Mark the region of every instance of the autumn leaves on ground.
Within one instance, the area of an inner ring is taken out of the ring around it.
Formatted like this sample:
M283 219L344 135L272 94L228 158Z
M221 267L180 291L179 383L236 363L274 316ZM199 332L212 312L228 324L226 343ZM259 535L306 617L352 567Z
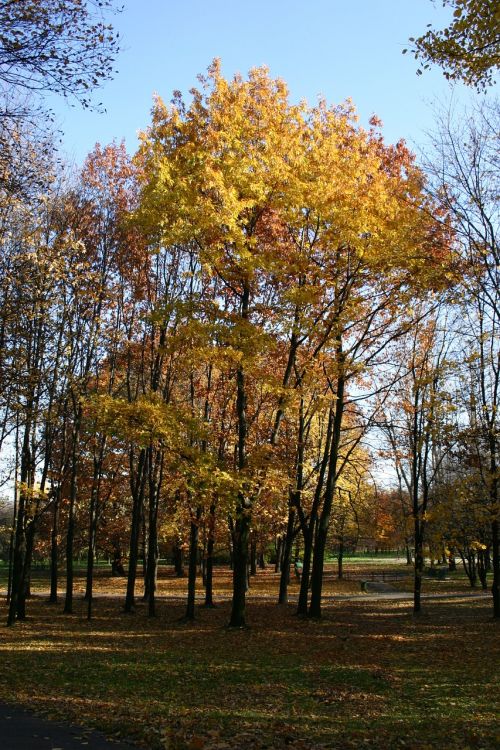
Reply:
M359 601L327 600L321 622L296 618L294 604L279 608L275 603L277 576L268 569L253 577L248 609L249 629L228 629L230 573L225 569L217 569L214 587L220 598L216 609L197 608L195 622L187 623L183 619L185 582L170 576L160 579L158 617L147 618L147 606L139 602L133 615L122 614L123 585L105 573L97 578L93 621L86 620L86 605L78 595L73 616L62 615L60 606L49 605L39 592L30 603L30 619L3 633L0 699L29 706L42 714L104 729L111 736L127 736L142 747L166 749L301 748L497 748L500 736L494 719L498 711L498 651L497 624L492 620L489 600L426 600L422 616L413 618L409 601L365 601L358 582L349 577L340 585L327 575L327 593L359 593ZM463 580L441 583L444 592L461 590ZM34 594L44 589L43 578L35 580ZM298 587L291 581L291 600Z

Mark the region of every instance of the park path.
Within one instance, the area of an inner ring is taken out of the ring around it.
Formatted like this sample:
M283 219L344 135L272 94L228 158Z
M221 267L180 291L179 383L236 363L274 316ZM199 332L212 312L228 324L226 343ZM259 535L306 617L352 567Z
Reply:
M0 703L0 750L137 750L137 747L123 741L117 742L107 740L102 733L71 725L45 719L34 715L31 711L16 706Z

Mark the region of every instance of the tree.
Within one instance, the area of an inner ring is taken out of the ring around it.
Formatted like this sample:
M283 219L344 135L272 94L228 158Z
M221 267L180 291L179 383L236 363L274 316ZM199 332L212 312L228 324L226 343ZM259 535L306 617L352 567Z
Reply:
M420 309L414 325L408 334L400 343L398 358L403 374L385 406L385 420L381 426L386 435L390 453L395 465L401 491L403 484L407 491L411 504L415 558L414 565L414 613L418 614L421 609L421 590L424 565L424 545L428 515L432 502L432 491L438 479L448 448L446 438L449 406L443 383L446 377L447 363L446 359L450 345L449 332L443 324L444 318L439 316L439 306L433 305L426 310Z
M461 81L480 90L494 83L494 75L500 64L500 4L498 0L443 0L443 6L453 7L453 19L449 26L441 30L430 29L420 37L410 39L414 46L411 51L415 54L415 58L423 61L423 69L427 69L431 63L436 64L443 68L443 73L448 80Z
M274 315L266 302L266 289L272 289L271 277L284 278L288 268L281 244L267 241L264 223L287 204L287 198L296 183L294 167L301 153L302 107L292 107L288 102L288 93L283 81L271 81L264 69L251 70L249 82L237 77L229 83L222 78L219 63L214 63L204 84L205 94L196 90L189 110L178 97L170 110L158 99L153 112L153 123L143 140L140 156L146 177L141 212L142 223L161 244L195 243L201 262L220 282L220 325L222 344L232 362L236 421L236 473L239 478L239 489L233 511L234 592L231 625L240 626L245 624L245 595L247 580L248 543L254 494L257 490L249 457L249 422L250 392L253 371L263 372L262 363L266 356L272 357L273 339L265 334L264 321ZM272 418L267 433L278 434L280 418L274 430ZM292 376L289 367L282 378Z
M0 210L3 215L5 200L32 195L47 183L48 169L35 169L35 164L43 158L47 163L53 158L54 138L51 132L51 113L45 109L43 95L53 93L77 102L87 108L93 106L91 96L93 90L112 77L114 60L119 50L118 36L105 18L106 12L114 14L113 0L0 0Z
M500 106L498 102L483 103L474 111L452 120L449 113L441 118L434 142L435 156L427 168L435 189L447 205L455 222L463 266L464 312L461 328L463 347L468 365L469 396L466 402L473 405L464 415L471 427L471 434L475 435L476 452L485 493L489 501L493 578L492 589L494 617L500 617L500 542L499 533L500 511L500 251L499 239L500 215L498 200L500 168L499 152Z
M112 77L114 60L119 50L118 35L103 17L106 11L113 12L113 0L86 1L76 0L0 0L0 80L4 93L9 92L16 94L18 99L10 102L9 111L10 116L25 115L33 105L30 99L23 101L22 94L31 93L52 92L77 101L85 107L91 106L90 93Z
M326 538L339 477L362 433L356 425L345 441L342 432L349 411L356 412L357 397L350 398L349 389L356 390L400 328L406 315L395 313L400 303L404 308L419 282L425 288L437 267L441 273L448 260L447 226L434 221L435 203L422 193L422 176L405 145L385 146L375 119L368 133L357 126L352 105L329 107L323 102L314 109L289 104L285 83L271 80L266 69L251 70L248 82L238 76L227 83L216 61L188 109L178 95L170 108L157 99L151 126L144 135L138 157L144 176L142 202L136 218L156 246L193 245L203 268L220 284L214 303L220 330L215 346L223 351L232 372L235 467L238 490L233 509L234 590L231 625L244 625L248 546L254 504L269 480L283 423L300 405L300 391L317 365L332 420L325 465L317 492L321 499L313 560L311 616L319 616ZM290 498L297 498L303 490L301 446L307 425L297 416L297 442L293 452L297 485L291 488Z

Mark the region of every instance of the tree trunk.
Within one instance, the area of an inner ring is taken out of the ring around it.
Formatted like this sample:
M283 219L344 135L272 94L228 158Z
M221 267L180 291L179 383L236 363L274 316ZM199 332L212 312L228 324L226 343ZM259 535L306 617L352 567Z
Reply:
M422 580L424 567L423 544L423 524L417 516L415 519L415 532L414 536L415 540L414 581L413 611L415 615L421 612L421 598Z
M213 600L213 557L215 525L215 504L211 504L208 522L208 535L206 557L205 582L205 602L204 606L208 608L212 608L215 606Z
M13 576L14 553L16 533L17 524L18 502L17 479L18 475L17 456L17 436L16 438L16 458L15 475L14 502L12 523L10 535L9 552L8 584L7 587L7 603L9 606L11 599Z
M53 504L51 539L50 572L50 588L49 603L57 603L58 599L58 544L59 522L60 488L59 484L55 493Z
M185 577L184 562L184 556L182 548L180 544L176 541L173 552L174 562L174 567L175 573L177 577Z
M278 604L283 605L288 603L288 588L290 577L290 571L291 557L293 542L293 535L296 512L294 505L290 501L289 508L287 526L283 547L280 582Z
M149 475L149 507L148 530L148 544L147 567L145 591L148 601L148 615L153 618L156 614L156 608L155 597L157 582L158 554L158 518L159 498L161 489L163 472L163 453L161 449L155 450L151 444L149 451L148 471Z
M318 521L316 537L314 543L314 553L311 578L311 599L308 613L311 618L321 618L321 604L324 564L326 545L331 513L337 480L337 470L342 422L344 409L344 402L345 380L343 374L343 363L344 357L341 344L339 340L336 348L337 360L340 371L337 381L336 398L334 409L333 429L328 467L328 472L321 514Z
M309 520L306 520L299 504L298 509L304 543L304 553L302 573L297 612L298 616L307 616L308 612L308 603L309 591L311 583L311 571L314 541L316 537L316 533L318 522L318 511L323 491L324 481L329 461L334 424L334 413L331 407L329 413L327 431L321 464L314 495L313 503L311 508Z
M406 565L408 565L409 566L413 564L412 554L410 546L408 540L405 540L405 545Z
M18 607L23 579L23 573L26 548L25 525L24 520L26 500L25 492L22 488L19 494L19 498L16 529L13 556L12 586L7 624L12 625L18 617Z
M190 528L189 566L188 573L188 587L186 613L186 620L194 620L195 616L195 606L196 584L197 564L199 529L199 524L202 510L199 506L196 510L196 515L192 518Z
M338 580L343 579L343 565L344 545L344 541L342 538L339 543L338 562Z
M463 567L469 581L471 587L475 588L477 582L475 553L468 548L467 552L463 552L460 549L459 552L462 562Z
M280 534L276 539L275 546L276 557L275 566L275 573L281 572L281 562L282 554L283 538Z
M250 531L250 520L244 498L240 498L240 506L234 527L233 540L233 592L231 617L229 623L230 627L244 627L246 624L246 601L247 579L248 555L248 539Z
M11 593L7 622L8 626L14 624L15 619L25 619L25 606L24 577L26 570L26 513L29 496L31 457L30 437L31 433L31 422L28 418L24 427L22 446L21 450L19 496L18 502L13 557Z
M492 536L492 565L493 579L491 591L492 591L493 603L493 614L494 618L500 618L500 559L499 536L499 521L494 519L491 526Z
M129 560L126 597L124 607L125 612L131 613L134 609L135 603L135 588L139 551L139 539L145 486L147 463L147 452L143 448L140 453L137 471L136 479L131 479L133 503L130 539Z
M253 537L250 544L250 575L255 576L257 573L257 542Z
M487 550L479 550L478 553L477 567L479 579L480 579L482 590L487 591L487 575L486 554Z
M99 443L99 449L98 454L94 453L93 462L93 478L90 496L89 519L88 544L86 585L85 599L88 601L87 614L87 619L90 620L92 616L92 605L94 570L94 562L96 553L96 549L98 518L98 513L100 501L100 490L106 438L101 436Z
M77 453L78 449L82 412L82 407L79 403L75 410L75 420L72 439L71 473L70 488L70 498L68 514L68 523L66 545L66 590L64 607L63 612L66 614L71 614L73 610L73 596L74 576L73 565L74 543L75 521L75 508L78 490L78 457Z
M297 614L301 616L306 616L308 611L308 598L310 582L310 578L312 557L313 543L314 527L309 526L303 535L304 545L302 574L301 579L299 597L298 601Z
M232 608L229 625L233 627L244 627L246 623L246 601L249 535L251 527L252 501L243 487L238 494L236 516L233 535L233 589ZM238 435L237 456L237 466L241 476L247 465L246 445L248 428L246 411L247 407L246 377L243 363L239 363L236 374L237 395L236 402L236 408ZM250 287L245 281L241 297L241 320L246 321L249 316Z
M321 604L324 562L330 514L322 513L319 522L314 547L314 554L311 578L311 598L308 615L312 618L321 618Z
M27 523L26 532L26 549L23 579L22 595L23 619L25 615L25 602L27 598L31 597L31 575L33 554L35 537L36 525L35 519L33 518Z

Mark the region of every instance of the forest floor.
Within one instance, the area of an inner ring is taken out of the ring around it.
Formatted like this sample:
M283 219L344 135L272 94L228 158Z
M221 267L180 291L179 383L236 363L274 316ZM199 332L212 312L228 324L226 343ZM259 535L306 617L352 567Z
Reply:
M92 621L86 620L86 603L77 596L73 615L61 615L61 605L49 605L41 595L30 600L27 620L1 632L0 701L31 708L43 716L100 729L110 738L126 737L144 748L168 750L240 750L336 748L494 749L500 747L498 675L500 671L498 624L492 620L490 599L426 599L420 617L412 617L410 601L373 601L361 594L359 580L334 581L333 570L325 588L327 595L359 593L357 600L327 599L320 622L296 618L293 604L279 608L270 598L276 594L277 575L266 570L254 577L248 609L249 628L240 631L226 628L231 603L225 598L231 582L227 571L217 570L215 590L223 599L215 610L198 608L195 622L183 621L185 582L169 576L159 579L160 595L173 597L160 600L156 619L148 619L146 605L139 602L134 615L124 615L115 596L123 592L123 583L100 571ZM468 591L459 580L439 583L442 594ZM42 574L34 581L34 592L45 590L46 580ZM291 581L291 595L296 594L297 582ZM3 603L0 616L7 614Z

